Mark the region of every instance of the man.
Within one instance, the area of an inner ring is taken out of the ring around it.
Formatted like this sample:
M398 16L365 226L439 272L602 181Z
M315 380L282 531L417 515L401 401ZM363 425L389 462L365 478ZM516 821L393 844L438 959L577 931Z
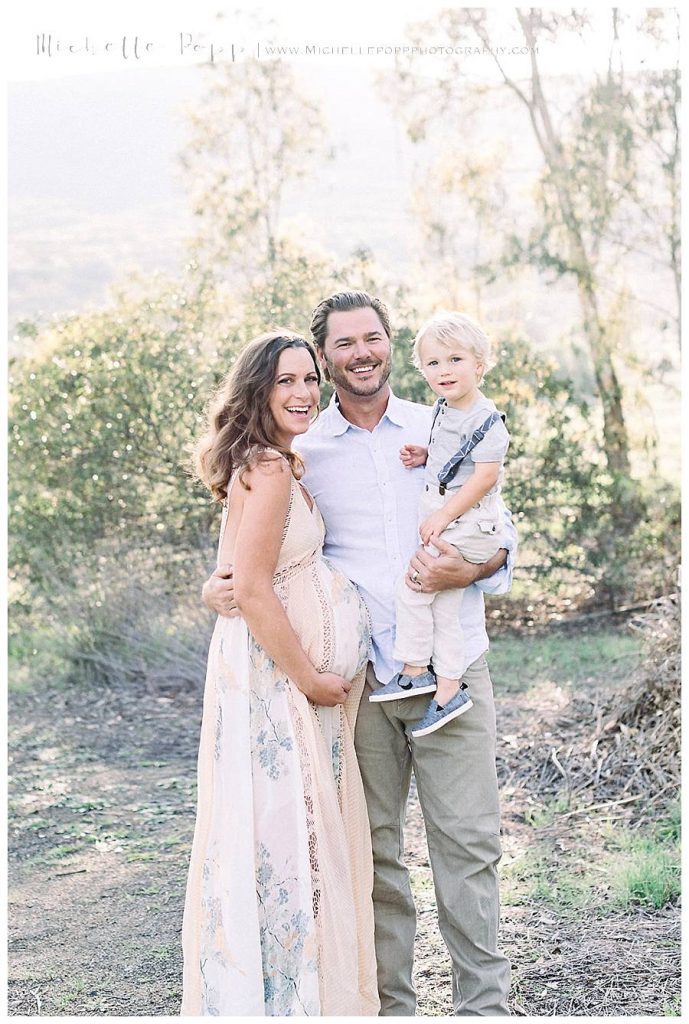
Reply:
M495 761L495 715L491 683L484 655L488 647L482 592L503 593L510 587L510 554L504 549L482 566L466 562L452 546L438 540L439 557L434 558L418 547L417 510L424 470L405 470L398 456L403 443L427 445L432 409L398 399L390 390L391 334L388 311L381 301L363 292L340 292L321 302L314 312L311 328L323 369L336 390L331 403L310 431L297 440L306 462L305 483L318 504L326 525L325 555L358 586L372 616L373 654L357 721L355 741L367 802L373 844L375 933L381 1015L414 1016L416 1001L412 972L416 920L408 873L403 860L403 825L412 769L425 822L441 931L453 963L453 1002L455 1015L508 1015L509 961L496 949L499 908L497 866L501 853L498 794ZM423 592L466 587L461 616L467 650L463 679L469 686L474 707L435 733L413 740L409 731L425 710L427 698L419 695L398 701L368 702L372 690L388 682L401 666L393 661L395 582L405 572L408 586ZM204 586L204 603L222 615L232 609L231 566L220 566ZM512 552L516 549L516 533L505 510L505 529Z

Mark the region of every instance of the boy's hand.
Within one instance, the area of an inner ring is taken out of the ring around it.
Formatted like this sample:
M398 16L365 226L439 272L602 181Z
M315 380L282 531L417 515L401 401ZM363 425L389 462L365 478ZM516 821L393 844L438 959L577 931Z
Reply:
M426 447L410 444L406 444L400 450L400 458L404 466L409 469L424 466L427 460L428 450Z
M425 545L433 544L448 526L451 520L448 519L447 515L443 509L439 509L424 520L419 528L419 532L422 540Z

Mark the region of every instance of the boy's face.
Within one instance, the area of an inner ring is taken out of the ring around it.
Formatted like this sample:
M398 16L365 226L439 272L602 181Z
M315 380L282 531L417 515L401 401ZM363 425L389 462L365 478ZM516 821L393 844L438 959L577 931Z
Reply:
M353 395L370 396L377 394L388 380L391 370L391 344L378 315L370 306L352 310L329 313L327 324L327 333L323 350L320 354L322 364L334 386Z
M435 394L446 399L449 405L460 407L470 405L476 394L484 368L473 353L458 341L443 343L433 339L425 339L420 346L420 359L422 373Z

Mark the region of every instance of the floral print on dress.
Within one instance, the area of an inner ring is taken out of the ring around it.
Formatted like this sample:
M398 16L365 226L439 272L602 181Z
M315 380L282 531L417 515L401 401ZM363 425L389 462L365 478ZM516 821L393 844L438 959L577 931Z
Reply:
M257 847L256 876L261 948L263 963L264 996L267 1015L294 1016L296 1004L304 1015L319 1015L319 1008L303 992L306 975L310 974L315 982L318 976L318 960L316 952L316 924L312 916L299 907L294 898L296 877L277 877L272 865L270 851L262 842Z

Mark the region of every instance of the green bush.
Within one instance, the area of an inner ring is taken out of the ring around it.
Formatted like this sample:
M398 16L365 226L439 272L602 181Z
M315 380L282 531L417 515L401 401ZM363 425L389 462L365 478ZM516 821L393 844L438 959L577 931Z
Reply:
M192 267L177 281L132 282L106 309L58 318L41 328L27 323L22 329L31 340L31 355L11 361L10 453L10 563L12 606L11 648L14 664L30 662L39 673L57 671L55 661L79 675L95 664L107 679L149 673L166 644L164 629L146 596L168 594L167 615L188 607L186 595L195 594L211 560L218 514L204 489L189 477L189 448L202 429L204 403L242 345L268 326L287 326L307 333L311 310L321 296L348 285L386 296L394 316L393 386L401 397L430 404L433 396L410 360L410 342L424 317L410 290L390 282L363 250L338 270L327 257L305 254L286 242L277 247L273 260L242 294ZM670 488L651 487L645 495L633 484L636 519L620 532L616 505L620 487L606 476L587 407L552 362L537 354L520 334L506 331L485 389L505 413L512 438L504 494L514 514L521 538L520 574L537 594L579 581L607 600L652 593L673 579L677 543L678 499ZM139 636L130 626L140 604L147 624ZM129 624L118 641L111 627L120 618ZM84 604L92 582L103 594ZM108 586L104 566L121 582ZM117 575L123 566L129 573L129 585Z

